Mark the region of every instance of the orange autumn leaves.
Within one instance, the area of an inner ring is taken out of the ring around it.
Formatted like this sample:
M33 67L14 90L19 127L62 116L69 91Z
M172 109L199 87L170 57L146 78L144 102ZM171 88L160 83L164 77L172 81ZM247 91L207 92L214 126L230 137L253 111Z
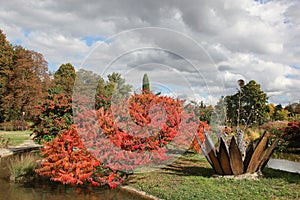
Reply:
M71 128L52 140L51 142L45 143L42 153L45 158L41 163L42 167L36 171L41 175L48 176L54 181L59 181L65 184L79 184L90 183L96 186L107 184L111 187L115 187L121 184L125 173L132 172L138 167L162 163L170 158L169 151L174 148L186 150L192 142L195 132L203 141L203 127L209 127L204 123L200 123L191 110L188 111L184 109L184 102L170 97L156 95L150 92L139 94L134 94L129 98L112 102L110 107L105 111L103 107L96 111L82 108L80 113L77 113L76 125L72 125ZM197 150L196 144L194 144L195 149Z
M40 175L50 177L52 181L56 181L60 182L64 184L79 184L90 183L94 186L98 186L102 185L107 184L112 187L117 185L121 183L122 177L115 172L110 171L106 172L98 173L97 168L101 167L101 163L88 152L84 146L77 132L76 128L73 124L69 129L59 136L55 138L50 142L44 143L44 147L40 153L45 157L41 162L41 167L35 171Z

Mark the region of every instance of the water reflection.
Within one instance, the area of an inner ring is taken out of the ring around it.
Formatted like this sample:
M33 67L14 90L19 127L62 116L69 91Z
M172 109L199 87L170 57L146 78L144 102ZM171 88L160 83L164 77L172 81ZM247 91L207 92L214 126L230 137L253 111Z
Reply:
M285 171L293 173L299 173L300 175L300 164L299 162L295 162L287 160L279 159L270 159L268 163L268 167L274 169Z
M3 200L66 200L94 200L105 199L124 200L128 199L133 200L137 200L141 199L141 197L122 190L116 189L112 190L107 188L83 187L78 187L60 184L51 182L47 180L43 181L37 181L31 184L20 184L10 183L8 180L8 174L7 163L10 158L2 158L0 161L0 199Z
M88 189L83 189L79 188L60 185L52 186L43 184L38 186L34 185L29 185L13 184L3 179L0 179L0 199L15 200L33 200L37 199L42 200L53 200L51 199L60 200L80 200L87 199L91 200L98 199L121 199L119 200L128 199L141 199L136 197L125 194L125 193L119 190L99 189L93 189L92 191L88 191Z

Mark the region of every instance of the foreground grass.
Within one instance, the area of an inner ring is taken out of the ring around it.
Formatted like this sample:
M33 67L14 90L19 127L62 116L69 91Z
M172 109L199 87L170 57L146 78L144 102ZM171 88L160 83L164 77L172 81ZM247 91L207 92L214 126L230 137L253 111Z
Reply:
M259 180L237 180L221 178L217 179L210 176L215 174L203 156L199 156L195 154L187 153L171 165L159 170L152 172L132 175L127 183L130 185L148 193L163 199L223 199L300 199L300 175L288 173L276 170L268 169L264 169L264 177Z
M30 135L31 131L0 131L0 136L6 139L10 138L10 145L12 146L16 146L21 144L24 143L25 140L29 140L30 139Z
M10 159L8 163L8 167L10 175L10 180L15 182L22 181L22 178L23 180L25 176L32 177L35 175L34 169L36 168L37 164L37 162L36 162L39 157L36 154L32 153L24 153L22 154L14 157Z

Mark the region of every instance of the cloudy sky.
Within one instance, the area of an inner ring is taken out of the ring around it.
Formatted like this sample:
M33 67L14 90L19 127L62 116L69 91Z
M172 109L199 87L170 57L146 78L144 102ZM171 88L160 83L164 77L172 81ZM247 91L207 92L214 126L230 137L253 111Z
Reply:
M208 104L214 104L220 96L235 93L238 79L243 79L247 82L253 79L260 83L262 88L269 96L269 102L285 104L300 101L300 0L192 0L188 1L174 0L149 1L145 0L98 0L90 1L68 0L61 1L39 0L11 0L1 1L0 14L0 27L11 43L18 44L43 54L49 64L49 69L54 72L61 64L71 62L77 69L82 68L91 70L104 76L114 71L122 74L135 90L139 88L143 74L148 73L153 88L177 96L199 100L203 100Z

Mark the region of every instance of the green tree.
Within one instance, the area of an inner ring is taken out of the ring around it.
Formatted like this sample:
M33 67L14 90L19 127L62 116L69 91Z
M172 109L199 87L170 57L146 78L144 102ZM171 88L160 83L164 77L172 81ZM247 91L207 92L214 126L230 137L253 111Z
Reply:
M281 120L279 121L284 120L288 120L288 117L290 113L289 111L283 108L281 104L279 104L275 106L274 111L273 120Z
M85 96L89 98L93 98L94 99L96 95L104 89L105 83L104 79L99 75L91 71L83 69L80 69L80 70L76 72L76 77L74 91L76 95Z
M239 124L248 125L257 123L262 124L266 120L268 111L268 107L267 102L268 98L266 94L261 90L260 85L253 80L245 85L242 81L239 81L239 86L237 94L227 96L225 97L227 117L229 122L233 125L241 125Z
M67 64L62 64L59 68L54 74L54 80L56 87L60 87L61 88L63 93L68 96L72 96L76 74L74 67L69 63L65 63Z
M210 104L209 106L205 105L203 101L200 101L200 103L193 101L191 101L191 105L193 106L195 114L199 119L200 121L205 122L209 124L211 120L211 117L214 109Z
M127 95L131 90L131 86L127 84L125 84L125 80L126 79L122 78L121 74L113 72L113 73L108 75L108 81L106 84L107 95L109 96L112 95Z
M126 84L125 83L125 79L118 73L113 73L108 75L108 81L100 84L99 83L97 87L96 102L96 109L98 109L103 106L105 110L111 105L111 100L113 99L117 99L125 96L128 95L131 90L132 85Z
M147 74L144 74L143 78L143 82L142 87L143 92L149 92L150 90L150 86L149 79Z

